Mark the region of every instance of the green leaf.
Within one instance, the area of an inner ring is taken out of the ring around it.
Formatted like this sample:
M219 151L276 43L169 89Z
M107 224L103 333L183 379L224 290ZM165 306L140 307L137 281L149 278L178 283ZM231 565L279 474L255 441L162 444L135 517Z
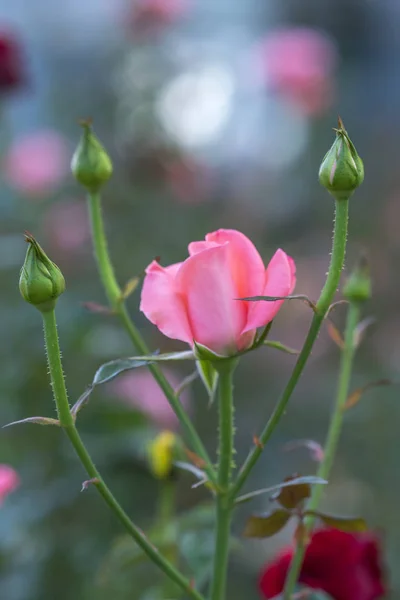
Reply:
M152 361L144 359L132 358L127 358L125 359L119 359L105 363L97 370L93 379L92 385L100 385L112 380L114 378L121 373L127 370L144 366Z
M301 477L297 477L284 482L270 487L257 490L241 496L236 499L236 503L238 504L246 502L252 499L257 496L268 493L275 492L279 492L282 488L299 485L300 484L308 484L312 485L316 484L320 484L324 485L328 483L327 481L319 477L315 476L305 476Z
M285 509L278 509L267 515L252 515L247 521L244 533L245 537L260 538L271 537L280 531L286 524L293 515Z
M218 384L218 374L211 361L207 360L197 360L196 365L198 372L207 390L209 397L209 406L214 402Z
M313 309L314 313L316 311L316 307L315 303L310 300L306 295L300 294L299 295L277 296L258 296L238 298L235 300L247 301L251 301L255 302L258 301L262 301L273 302L281 300L301 300L305 302L309 306Z
M199 374L199 373L196 368L196 370L194 371L182 380L180 384L176 387L175 392L176 396L180 397L183 392L198 378Z
M294 600L334 600L324 592L320 590L313 589L301 586L296 586L292 598ZM284 594L280 594L276 596L271 600L284 600Z
M278 341L271 340L267 340L263 342L263 345L268 346L286 353L290 354L295 355L299 354L299 351L290 347L287 346Z
M328 514L318 511L311 511L306 510L303 514L317 517L322 520L325 525L338 529L342 531L351 532L363 532L367 530L367 525L364 519L355 517L342 517Z
M93 390L94 385L90 385L83 393L71 409L71 413L74 418L76 418L76 416L81 409L86 405Z
M261 346L265 341L269 333L273 323L273 321L270 321L263 329L256 340L255 340L251 349L255 349Z
M124 371L129 370L143 366L153 362L158 362L184 360L194 360L194 353L191 351L184 351L180 352L169 353L160 355L156 354L144 356L139 356L117 359L103 364L97 371L93 380L93 385L99 385L111 380Z
M16 425L21 424L29 423L43 425L51 425L60 426L60 422L56 419L52 418L40 417L42 416L38 416L34 417L30 417L20 420L9 423L3 426L3 428L5 428Z
M226 360L227 356L220 355L216 353L207 347L195 341L194 344L194 348L196 359L200 360L213 361L222 360Z
M174 464L177 468L184 470L193 474L198 480L203 481L207 481L207 477L204 471L189 463L181 461L175 461Z

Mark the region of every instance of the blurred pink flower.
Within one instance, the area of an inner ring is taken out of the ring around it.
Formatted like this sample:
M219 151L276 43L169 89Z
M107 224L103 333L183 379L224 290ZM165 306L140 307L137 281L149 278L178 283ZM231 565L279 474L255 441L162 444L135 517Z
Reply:
M156 32L163 29L168 26L173 24L181 17L182 17L188 8L186 0L138 0L134 4L130 19L132 29L137 33L147 33Z
M90 226L85 202L82 200L67 200L62 202L57 202L51 205L45 215L43 223L46 234L53 248L63 253L70 254L79 251L86 243L90 237Z
M176 430L178 427L178 420L168 401L148 369L142 369L133 371L121 376L110 384L112 391L116 396L135 408L140 410L150 418L158 426L164 429L169 429ZM179 379L176 374L167 369L162 369L171 386L175 389L179 386L183 378ZM190 395L187 388L180 397L183 404L187 406L190 404Z
M7 183L23 196L36 197L50 194L59 186L69 170L69 153L65 139L57 131L47 130L42 130L17 139L8 150L3 163L3 175Z
M332 102L333 90L334 85L333 76L337 61L337 50L332 40L326 35L310 28L293 27L285 29L276 30L266 37L258 50L258 56L261 79L291 101L303 112L308 115L319 115L328 109Z
M11 466L4 464L0 464L0 505L4 501L6 497L18 487L20 483L20 479L17 473Z

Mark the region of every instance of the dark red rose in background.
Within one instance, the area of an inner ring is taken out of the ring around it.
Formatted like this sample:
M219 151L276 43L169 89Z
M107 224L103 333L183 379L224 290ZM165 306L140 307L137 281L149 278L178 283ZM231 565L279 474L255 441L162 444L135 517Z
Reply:
M321 529L313 533L306 553L299 581L306 586L324 591L335 600L376 600L384 597L386 590L380 560L380 551L378 539L370 533L349 533L333 529ZM286 549L276 559L267 565L261 575L260 582L260 589L264 597L269 599L280 594L283 589L286 576L293 553L293 549Z
M23 80L23 70L21 50L19 45L16 39L10 35L0 32L0 93L11 91L20 86Z

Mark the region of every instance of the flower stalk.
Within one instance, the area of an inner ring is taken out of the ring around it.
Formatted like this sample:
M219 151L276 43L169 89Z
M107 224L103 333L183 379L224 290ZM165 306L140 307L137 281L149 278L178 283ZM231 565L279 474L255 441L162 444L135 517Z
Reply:
M44 332L48 363L54 398L60 423L68 437L89 477L109 507L135 541L152 561L191 598L195 600L204 600L203 596L193 588L190 581L185 578L147 539L143 533L134 524L118 502L102 478L94 464L78 432L72 415L70 411L61 361L55 314L54 310L42 313L44 326Z
M225 600L226 594L226 584L229 554L231 520L234 505L230 488L234 449L234 417L233 394L233 373L238 359L227 359L213 363L219 374L219 451L218 478L218 488L216 504L216 530L213 573L210 596L211 600Z
M349 201L344 199L336 200L336 206L331 261L326 281L317 303L309 331L290 378L283 393L263 431L259 437L260 444L253 447L239 472L237 479L234 485L234 492L236 496L245 483L253 468L260 457L265 446L286 410L287 405L307 362L324 320L337 289L344 263L346 249L348 220L348 209Z
M358 302L350 302L347 318L344 341L341 358L340 371L335 403L324 449L324 457L316 475L324 479L329 479L337 448L343 422L345 405L348 395L354 356L356 348L355 343L355 331L359 321L360 313L360 306ZM290 600L299 577L306 549L305 544L298 544L288 572L284 590L284 600ZM312 494L305 511L317 511L322 495L322 486L313 486ZM315 520L315 516L307 516L305 520L305 534L309 533Z

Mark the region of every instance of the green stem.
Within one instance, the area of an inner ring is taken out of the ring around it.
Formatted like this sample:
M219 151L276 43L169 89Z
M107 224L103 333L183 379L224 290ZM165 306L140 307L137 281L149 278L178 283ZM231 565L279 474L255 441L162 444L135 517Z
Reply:
M337 390L336 399L324 449L324 458L318 470L317 476L325 479L329 478L337 448L342 426L344 414L344 407L348 396L350 379L355 351L354 334L359 320L360 310L359 305L352 302L350 304L347 318L343 351L341 357L340 371ZM305 546L302 544L297 546L295 554L292 560L286 581L284 592L284 600L290 600L300 573L305 553ZM317 511L323 491L321 486L313 486L312 494L307 506L307 511ZM309 516L305 518L306 532L309 533L313 525L315 518L314 516Z
M253 447L239 472L233 491L236 496L239 492L262 453L263 446L267 443L285 411L290 398L301 376L328 310L337 289L344 263L347 237L348 213L348 200L336 200L336 205L332 251L330 266L325 284L318 300L309 331L288 383L269 420L259 438L260 443Z
M202 595L192 588L191 583L168 561L158 551L147 539L141 531L133 523L117 501L97 470L87 450L82 441L76 428L75 423L70 411L62 367L55 314L54 310L42 314L43 318L45 341L47 352L48 363L54 397L61 426L65 431L81 462L91 480L108 505L135 541L155 564L189 596L197 600L204 600Z
M233 372L238 360L230 359L216 364L219 374L219 445L218 490L216 509L216 532L213 575L211 587L211 600L225 600L225 596L229 551L230 533L233 505L230 487L234 447L233 443L234 433L233 378Z
M100 193L93 193L88 196L89 209L95 255L101 280L111 307L121 320L133 344L140 354L148 355L150 352L141 335L130 318L123 300L121 290L115 276L108 250L102 215ZM169 402L187 435L195 451L205 462L205 470L211 482L216 483L216 474L209 456L200 438L179 399L158 365L150 364L148 368Z
M160 531L166 538L164 544L165 548L163 551L164 556L176 567L179 559L177 544L178 540L178 534L174 520L175 518L176 491L176 483L172 480L167 479L160 481L161 487L159 497L158 509L155 529ZM163 594L165 598L172 598L178 595L176 584L171 579L166 579L163 588Z

